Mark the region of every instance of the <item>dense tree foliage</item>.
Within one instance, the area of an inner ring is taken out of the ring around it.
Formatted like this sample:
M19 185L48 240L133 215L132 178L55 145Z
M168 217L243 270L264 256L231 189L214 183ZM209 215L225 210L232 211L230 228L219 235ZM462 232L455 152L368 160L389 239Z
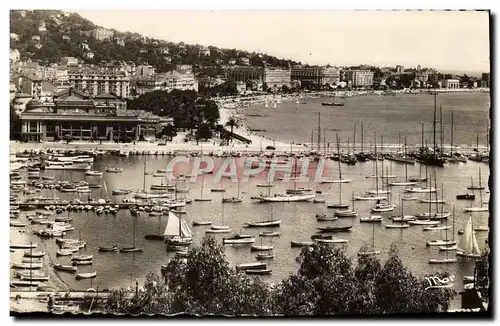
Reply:
M269 315L322 315L442 312L447 310L451 299L456 293L450 289L445 288L425 289L429 285L424 279L413 276L402 263L395 248L391 248L390 258L383 264L374 256L361 256L355 267L343 249L323 244L317 244L303 250L297 259L300 264L298 272L275 284L266 285L257 277L250 277L230 267L224 256L224 248L211 237L206 237L200 246L191 248L187 259L173 258L163 273L163 277L153 274L149 275L143 289L136 294L126 293L122 290L114 291L111 298L95 309L116 313L155 313L166 314L185 313L189 314L244 315L264 316Z
M138 110L143 110L151 112L159 116L174 118L174 126L178 128L195 129L202 125L207 124L211 128L215 128L220 118L218 106L214 101L206 98L198 98L196 91L189 91L173 90L172 92L160 91L156 91L144 94L134 99L128 101L127 105L129 109Z
M16 113L13 105L11 102L10 107L10 139L13 140L18 140L20 139L21 125L21 121L19 117Z

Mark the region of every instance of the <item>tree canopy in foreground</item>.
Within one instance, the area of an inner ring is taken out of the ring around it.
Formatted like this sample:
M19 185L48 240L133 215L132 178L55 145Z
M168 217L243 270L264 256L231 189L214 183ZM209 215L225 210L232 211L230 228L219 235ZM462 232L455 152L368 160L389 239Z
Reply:
M224 255L224 248L211 237L206 237L200 246L192 247L187 259L173 258L161 275L150 272L142 289L132 296L124 290L113 291L110 298L94 309L112 313L137 314L171 314L184 313L192 315L243 315L262 316L283 315L287 316L310 315L356 315L402 313L419 313L442 312L448 311L450 300L456 295L455 291L449 288L426 289L429 283L423 278L415 277L402 263L395 246L391 247L389 258L383 263L374 256L359 256L356 267L343 249L326 244L316 244L308 248L303 248L297 260L300 264L298 272L275 284L265 284L259 277L249 276L230 267ZM435 275L444 278L445 274Z

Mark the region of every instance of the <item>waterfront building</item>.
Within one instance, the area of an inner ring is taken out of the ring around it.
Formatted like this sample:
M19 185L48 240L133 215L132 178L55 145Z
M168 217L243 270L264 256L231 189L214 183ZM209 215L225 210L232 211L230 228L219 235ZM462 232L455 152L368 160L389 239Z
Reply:
M20 52L16 49L10 49L9 58L11 63L14 63L19 61L20 59Z
M332 85L336 85L340 80L340 71L338 68L330 67L293 67L291 70L291 78L300 81L302 85L306 85L311 84L318 85L322 86L327 84Z
M428 82L429 78L429 74L428 70L418 70L415 74L415 79L419 81L424 85Z
M266 84L267 89L278 89L284 86L291 87L291 69L287 69L277 68L265 67L263 73L263 82L265 86Z
M344 80L349 86L354 87L371 87L373 86L374 74L372 71L366 70L345 70L347 71L343 71L344 79Z
M139 78L134 81L134 87L138 96L147 93L155 91L165 91L169 92L175 89L182 90L191 90L198 91L198 82L195 77L193 73L183 73L174 70L166 73L146 76Z
M173 122L171 118L161 118L143 111L127 110L125 101L113 94L102 94L91 99L89 94L71 88L63 92L54 94L54 103L42 103L37 100L32 100L26 104L26 111L21 114L21 141L55 141L64 139L81 140L134 141L151 134L155 136L158 129Z
M114 34L114 32L110 30L102 28L97 28L93 30L92 31L92 36L96 39L101 41L104 40L113 38Z
M235 66L233 67L228 67L225 71L225 73L227 80L236 82L240 81L257 80L262 80L263 76L264 69L262 67L248 66Z
M450 89L458 89L460 88L460 84L459 80L455 79L446 79L443 84L445 88Z
M107 70L102 70L88 69L82 68L84 69L72 69L68 71L69 81L71 87L88 93L92 96L108 93L113 93L123 98L127 98L129 95L129 91L130 79L127 73L122 71L115 72Z

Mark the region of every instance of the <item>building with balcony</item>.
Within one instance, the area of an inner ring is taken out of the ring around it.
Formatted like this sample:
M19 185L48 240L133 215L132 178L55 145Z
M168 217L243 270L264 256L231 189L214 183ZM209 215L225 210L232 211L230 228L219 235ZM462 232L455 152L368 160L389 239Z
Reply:
M69 70L68 73L69 82L72 88L86 92L94 97L101 94L112 93L120 97L125 98L129 97L129 93L130 79L127 73L122 71L114 72L116 71L85 69L76 69L74 70Z
M366 70L345 70L347 71L343 71L343 78L347 85L351 87L372 87L373 85L374 78L374 74L372 71Z
M336 85L340 80L340 71L338 68L330 67L293 67L291 70L291 78L295 80L299 80L301 84L306 87L309 85L320 85L320 86L328 84L331 85Z
M234 67L228 67L226 70L226 78L230 81L245 81L259 79L257 80L262 80L263 76L264 69L262 67L246 66L236 66Z
M134 141L149 134L155 135L162 126L173 123L171 118L161 118L143 111L133 110L125 110L126 102L112 94L103 94L91 100L89 94L73 89L54 95L54 103L44 104L37 100L32 100L26 104L26 111L21 114L21 139L28 142L49 141L55 141L64 139L79 140L124 141Z
M284 86L291 87L291 69L274 68L266 67L263 71L263 82L265 86L266 84L267 89L278 89Z

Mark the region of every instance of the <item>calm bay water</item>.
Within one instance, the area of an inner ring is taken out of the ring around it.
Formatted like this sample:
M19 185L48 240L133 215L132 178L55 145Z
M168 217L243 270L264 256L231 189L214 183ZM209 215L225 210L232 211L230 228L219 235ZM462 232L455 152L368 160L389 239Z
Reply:
M426 241L445 237L445 233L423 231L421 226L413 226L407 229L385 229L384 225L392 223L387 217L400 210L402 187L392 187L392 202L398 206L394 213L382 213L385 221L376 225L360 223L358 218L341 218L334 222L316 222L315 214L321 212L334 213L323 204L305 203L255 203L249 197L269 190L255 185L266 182L262 178L251 178L249 182L239 184L243 203L221 205L222 193L210 193L209 189L221 185L215 183L212 175L204 175L204 197L212 197L212 202L194 202L186 206L187 215L182 215L190 225L193 220L211 220L216 224L222 223L222 215L233 231L256 235L256 244L274 244L276 258L268 263L273 272L271 276L263 276L266 281L278 281L297 271L298 265L295 260L300 252L300 248L290 248L290 240L309 241L318 226L337 225L353 225L351 232L334 234L338 238L348 239L347 253L354 260L359 249L363 244L371 245L373 231L375 236L375 248L381 252L380 259L385 262L391 244L396 243L401 257L414 274L419 275L445 270L456 276L457 282L456 289L460 291L462 276L473 274L473 264L469 262L443 265L428 265L428 259L447 256L436 247L426 247ZM128 211L122 210L116 215L97 215L93 212L71 212L76 230L69 233L68 237L81 238L89 244L81 253L94 255L93 267L79 266L79 271L97 270L97 279L76 281L71 274L55 273L52 268L45 267L51 276L51 282L57 286L76 289L128 287L136 277L142 282L150 271L159 272L159 265L167 263L174 254L167 253L162 242L144 240L144 234L163 233L168 216L152 217L144 212L134 220ZM293 107L296 103L282 103L278 109L268 109L264 118L253 118L250 122L268 130L268 136L285 140L306 141L310 140L310 129L315 127L316 119L309 113L323 110L322 119L325 125L343 130L343 137L352 137L352 125L364 122L365 135L375 131L384 135L388 142L397 143L399 131L408 136L408 144L420 143L420 123L432 121L432 95L410 95L398 97L362 97L346 99L346 107L321 107L318 100L302 106L296 112L286 110L287 105ZM88 177L77 171L43 171L40 175L52 175L58 180L86 180L104 185L102 189L93 189L90 197L95 198L113 198L110 190L120 188L143 189L144 160L149 172L166 168L170 158L165 156L141 156L119 157L104 156L96 159L91 169L103 171L105 166L123 166L123 174L105 173L102 178ZM435 169L439 190L444 184L445 211L456 210L454 233L465 226L470 215L462 210L470 205L469 201L455 201L456 194L466 193L472 176L476 184L480 168L484 185L489 177L489 165L470 161L466 163L451 164ZM455 111L456 143L475 144L475 133L484 133L488 125L488 94L466 94L440 95L444 112ZM351 196L375 188L375 180L365 178L373 173L373 161L349 166L342 164L342 174L354 182L342 185L342 203L351 203ZM259 238L258 233L267 229L243 229L244 222L264 220L272 216L281 220L280 238ZM43 240L31 235L20 235L16 229L11 228L11 238L27 237L24 241L37 243L48 252L44 262L70 262L68 257L56 257L57 246L54 239ZM249 247L226 246L226 257L232 265L256 261ZM98 246L133 245L133 224L136 223L136 245L145 249L142 253L98 253ZM325 197L329 203L339 201L339 184L296 184L299 188L307 186L324 192L317 197ZM404 204L405 215L427 212L429 205L407 200ZM404 178L405 166L394 162L385 161L384 166L389 169L389 173ZM371 202L357 201L353 204L360 216L370 216ZM474 226L487 226L489 213L473 213ZM276 182L270 193L280 193L294 186L292 182ZM191 189L188 198L200 197L201 179L196 183L188 183L187 187ZM223 178L223 185L227 190L226 196L236 196L238 185ZM71 193L53 193L49 190L43 190L41 195L72 199L79 195ZM205 227L193 227L195 245L203 239ZM417 165L408 167L409 177L425 172L425 168ZM337 162L329 161L326 170L337 176ZM146 179L146 189L162 180L149 175ZM488 232L477 232L478 243L482 249ZM279 130L271 130L278 120L284 119ZM481 205L477 193L473 206ZM27 233L41 226L27 226ZM221 242L226 235L214 235ZM415 194L420 198L427 198L428 194ZM83 201L89 198L86 194L80 196ZM487 200L490 194L483 194L483 199ZM448 239L454 235L449 229ZM122 196L113 196L121 202ZM459 295L453 305L459 303ZM447 223L453 224L451 216Z
M284 141L297 142L310 142L313 128L314 141L317 142L317 113L321 112L321 128L326 131L326 139L330 142L335 142L335 133L338 132L342 142L346 144L348 137L352 145L354 134L354 127L356 123L356 144L361 145L361 123L363 123L365 148L372 144L374 132L384 137L384 144L397 144L400 136L407 136L407 145L421 145L421 127L424 122L424 138L430 145L433 141L433 119L434 97L427 93L392 96L380 96L372 95L352 97L344 100L345 107L322 106L321 102L332 100L327 98L313 99L307 99L307 104L298 104L293 101L284 102L275 108L267 108L263 105L241 110L242 114L262 114L262 117L247 117L248 125L253 129L264 129L267 137ZM437 97L437 120L439 120L439 107L442 106L442 112L445 137L445 144L449 146L451 137L451 112L454 112L454 145L469 145L476 146L476 138L478 133L480 146L486 144L489 121L490 94L478 92L463 92L459 93L440 93Z

